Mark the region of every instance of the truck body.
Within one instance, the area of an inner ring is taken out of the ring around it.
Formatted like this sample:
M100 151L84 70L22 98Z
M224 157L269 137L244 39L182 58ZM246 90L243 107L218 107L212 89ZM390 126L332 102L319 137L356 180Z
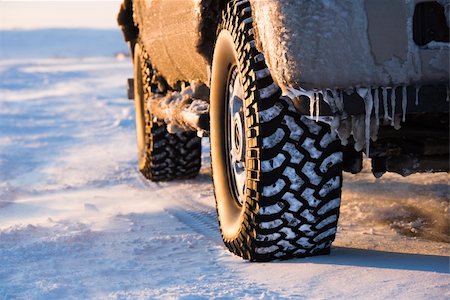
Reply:
M363 152L371 160L373 173L377 178L387 172L395 172L405 176L418 172L449 171L449 50L450 0L336 0L300 1L290 0L124 0L118 19L131 50L135 71L134 80L130 80L134 94L140 170L150 180L168 180L194 176L199 171L201 147L198 136L210 136L212 168L218 218L224 242L231 251L247 259L260 261L282 258L327 254L336 232L342 182L342 170L356 174L363 169Z
M320 1L277 1L251 1L254 17L255 28L258 33L256 42L260 51L264 53L270 70L279 85L306 89L347 88L359 86L377 86L420 85L439 82L447 82L449 78L449 49L448 42L444 42L445 37L437 37L424 45L418 44L414 41L414 26L423 21L418 17L414 18L415 9L418 3L427 3L419 0L411 1L396 0ZM214 43L214 37L220 15L220 5L209 1L193 0L185 1L143 0L134 2L136 21L141 31L142 41L148 50L154 65L170 82L199 80L208 85L208 76ZM448 8L448 2L441 12L436 11L442 26L448 25L448 18L444 11Z

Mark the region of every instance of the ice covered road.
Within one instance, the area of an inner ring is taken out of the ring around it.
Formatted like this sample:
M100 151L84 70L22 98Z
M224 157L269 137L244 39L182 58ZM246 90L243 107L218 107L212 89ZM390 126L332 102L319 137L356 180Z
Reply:
M345 176L340 224L332 255L270 263L248 263L229 253L222 244L217 226L209 167L208 144L204 139L204 163L199 177L193 180L157 184L145 181L137 172L133 106L126 98L125 79L132 74L131 60L113 54L126 50L118 32L65 32L22 32L22 36L0 46L0 299L182 298L265 299L450 299L449 255L448 174L417 175L405 178L391 174L375 181L368 170L357 176Z

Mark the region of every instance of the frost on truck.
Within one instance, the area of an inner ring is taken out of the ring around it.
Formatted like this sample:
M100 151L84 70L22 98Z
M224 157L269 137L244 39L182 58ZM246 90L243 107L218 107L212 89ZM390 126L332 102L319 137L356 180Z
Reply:
M118 20L133 57L134 78L129 81L130 95L135 104L139 169L149 180L160 181L195 177L200 169L201 137L210 137L212 173L218 218L224 243L234 253L246 259L260 261L328 254L336 233L341 197L342 171L357 173L362 170L363 154L371 160L373 174L378 178L386 172L395 172L405 176L417 172L448 172L449 40L449 1L364 0L354 1L271 1L245 0L224 1L192 0L188 1L142 0L125 0L120 9Z

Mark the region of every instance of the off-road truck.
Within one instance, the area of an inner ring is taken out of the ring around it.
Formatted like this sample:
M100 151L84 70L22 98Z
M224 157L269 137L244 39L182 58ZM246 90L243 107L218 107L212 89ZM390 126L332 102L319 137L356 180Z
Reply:
M212 173L218 218L224 243L234 253L246 259L260 261L327 254L335 237L341 199L342 171L357 173L362 170L363 154L371 159L373 172L377 177L386 172L396 172L405 176L417 172L448 171L449 41L449 1L389 0L137 0L125 0L121 6L118 21L131 50L134 66L134 78L129 80L129 96L135 103L139 170L148 180L161 181L194 177L200 170L201 137L210 137Z

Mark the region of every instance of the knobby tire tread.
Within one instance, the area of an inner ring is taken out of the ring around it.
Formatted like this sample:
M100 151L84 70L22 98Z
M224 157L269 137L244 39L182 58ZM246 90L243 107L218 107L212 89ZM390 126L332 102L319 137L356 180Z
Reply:
M139 171L148 179L152 181L168 181L178 179L183 179L192 178L198 175L201 165L201 139L197 136L196 132L184 132L172 134L168 132L165 124L154 122L148 109L145 109L145 135L146 151L145 164ZM151 96L151 87L152 77L155 71L150 64L150 59L144 48L143 44L140 43L142 51L141 61L142 75L142 81L144 96L144 107L147 108L147 104Z
M297 113L290 100L281 97L281 91L274 82L269 72L262 78L257 78L256 71L267 69L263 56L256 47L253 27L251 6L248 0L229 2L222 16L222 22L218 29L218 34L223 30L229 31L233 38L238 56L241 74L245 92L245 110L247 129L247 156L246 163L248 173L244 220L237 238L224 240L225 245L234 253L246 259L254 261L266 261L296 257L304 257L329 253L331 244L335 238L340 203L342 180L342 154L339 141L331 132L327 124L314 121ZM281 156L285 159L278 165L273 159Z

